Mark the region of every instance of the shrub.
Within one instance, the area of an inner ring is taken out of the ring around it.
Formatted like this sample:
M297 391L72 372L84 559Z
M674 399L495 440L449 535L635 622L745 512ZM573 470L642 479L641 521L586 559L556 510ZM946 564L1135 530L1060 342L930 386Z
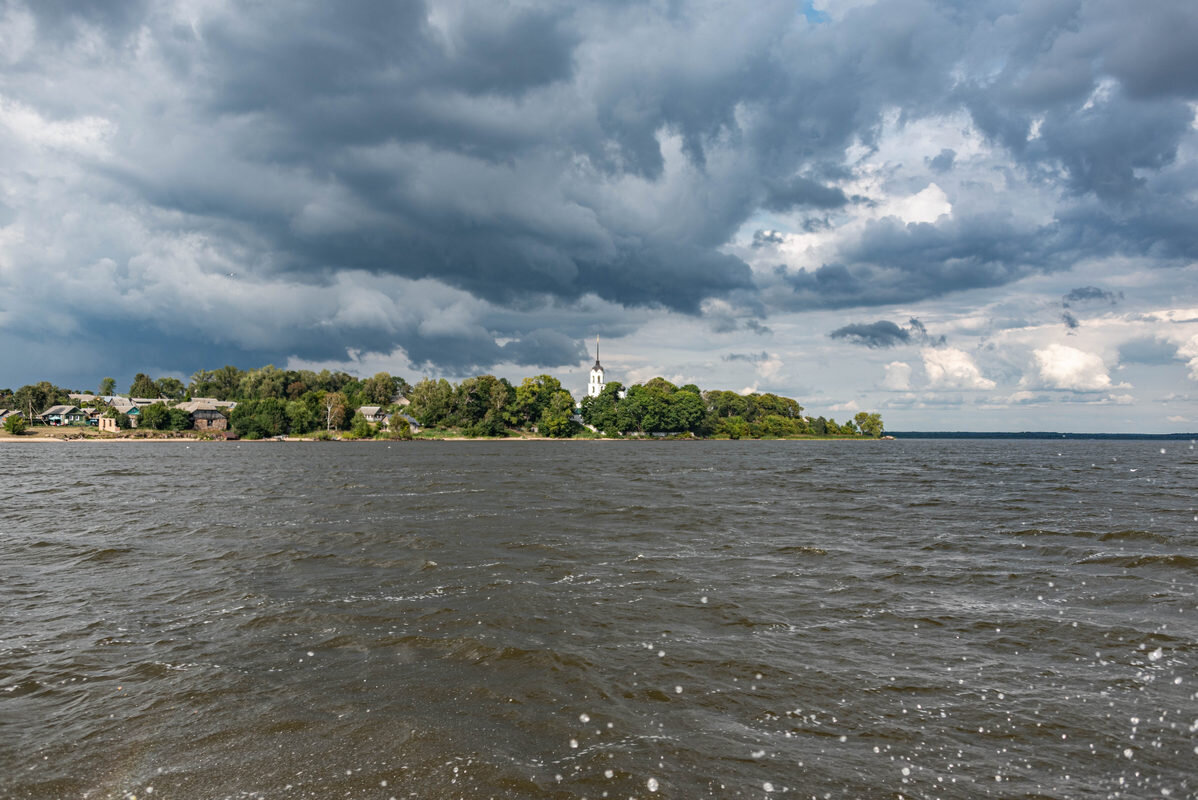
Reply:
M7 432L13 435L20 435L24 434L27 428L27 422L23 417L14 414L5 419L4 427Z

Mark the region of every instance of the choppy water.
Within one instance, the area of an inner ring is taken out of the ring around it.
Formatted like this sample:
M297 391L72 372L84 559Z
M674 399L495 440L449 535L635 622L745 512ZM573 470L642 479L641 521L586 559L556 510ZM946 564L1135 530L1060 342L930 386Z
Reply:
M1198 456L1190 442L890 442L187 444L0 444L0 798L626 798L631 797L1092 798L1198 796Z

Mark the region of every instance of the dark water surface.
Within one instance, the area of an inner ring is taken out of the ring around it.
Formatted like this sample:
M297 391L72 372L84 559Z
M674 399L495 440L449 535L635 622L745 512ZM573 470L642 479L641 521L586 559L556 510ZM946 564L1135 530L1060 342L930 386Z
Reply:
M1191 442L894 441L880 442L189 444L0 444L0 798L763 798L1126 798L1198 797L1198 456Z

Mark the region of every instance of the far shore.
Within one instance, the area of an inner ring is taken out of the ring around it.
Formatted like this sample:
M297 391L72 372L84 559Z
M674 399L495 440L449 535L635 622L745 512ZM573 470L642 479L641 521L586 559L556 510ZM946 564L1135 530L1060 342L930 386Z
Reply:
M426 437L418 436L411 439L326 439L287 436L259 439L215 439L186 435L164 436L117 436L67 434L59 435L24 435L16 436L0 431L0 444L9 443L198 443L208 444L243 443L255 444L288 443L362 443L379 444L433 442L501 442L505 443L526 442L686 442L713 441L881 441L872 437L853 436L823 437L809 436L780 439L740 439L643 437L592 437L560 438L524 435L507 437L474 437L460 436Z

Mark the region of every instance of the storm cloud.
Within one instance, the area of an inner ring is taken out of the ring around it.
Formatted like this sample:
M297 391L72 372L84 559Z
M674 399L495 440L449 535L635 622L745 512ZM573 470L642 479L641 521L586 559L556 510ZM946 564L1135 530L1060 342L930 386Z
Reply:
M912 343L934 347L943 346L946 342L944 335L933 337L929 335L924 324L914 317L908 321L908 327L903 328L895 323L884 320L871 323L855 323L836 329L829 334L830 338L846 340L851 343L875 349L893 347L898 345Z
M848 9L774 1L751 4L397 2L255 4L5 2L0 11L0 332L23 348L74 344L132 369L204 367L399 351L414 365L457 373L509 363L552 369L586 361L586 336L635 328L656 313L707 319L716 333L770 336L776 315L922 301L1069 269L1085 258L1126 256L1163 269L1198 256L1193 195L1198 6L1179 0L1152 5L1052 0L1022 8L995 0L957 6L890 0ZM831 335L874 348L923 340L919 332L886 321L840 328ZM902 156L881 156L919 124L950 119L971 138L945 134ZM18 380L37 378L35 366L10 353L0 364ZM1085 288L1066 295L1065 305L1109 299ZM925 209L933 180L942 203Z

